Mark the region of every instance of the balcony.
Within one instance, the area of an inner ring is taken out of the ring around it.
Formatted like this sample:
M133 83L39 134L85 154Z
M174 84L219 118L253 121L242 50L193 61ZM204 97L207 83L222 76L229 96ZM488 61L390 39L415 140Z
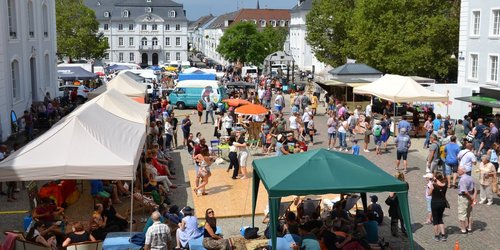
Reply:
M139 48L139 50L151 50L151 46L147 45L140 45Z
M161 46L157 45L153 45L152 48L152 50L157 51L157 50L161 50L162 49Z

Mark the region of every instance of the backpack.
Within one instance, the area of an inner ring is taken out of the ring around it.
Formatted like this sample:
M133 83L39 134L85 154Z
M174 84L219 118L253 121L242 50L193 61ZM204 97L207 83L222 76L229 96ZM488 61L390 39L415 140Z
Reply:
M375 134L373 135L377 137L381 136L382 132L382 126L378 125L377 124L374 128L373 134Z
M258 233L259 229L258 227L249 227L245 229L244 228L243 235L245 239L255 239L259 237Z

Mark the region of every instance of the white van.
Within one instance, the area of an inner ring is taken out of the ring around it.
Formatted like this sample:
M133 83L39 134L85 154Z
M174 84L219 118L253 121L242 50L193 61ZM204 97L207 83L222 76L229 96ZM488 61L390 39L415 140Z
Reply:
M145 78L145 82L151 83L154 79L157 82L159 82L158 75L154 74L154 70L150 69L138 69L132 70L123 70L118 73L119 74L121 74L128 71L139 75L144 78Z
M258 68L254 66L244 66L242 69L242 77L244 77L248 75L253 78L257 78L258 76Z
M275 64L271 65L271 71L278 72L280 72L280 69L283 74L286 74L288 69L287 70L287 65L283 64Z

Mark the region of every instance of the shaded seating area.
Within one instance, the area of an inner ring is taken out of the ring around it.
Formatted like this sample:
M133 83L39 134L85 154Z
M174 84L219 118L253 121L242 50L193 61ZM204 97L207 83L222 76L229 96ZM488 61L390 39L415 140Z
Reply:
M409 248L414 249L413 237L411 227L410 213L408 201L408 184L397 179L375 165L363 156L344 154L323 149L319 149L297 154L254 160L253 164L254 170L252 204L252 227L255 220L255 209L259 187L261 180L268 193L270 208L270 226L272 246L277 246L277 225L281 198L291 195L307 195L355 193L360 193L365 213L367 209L367 192L395 192L399 199L399 204L405 227L408 228Z

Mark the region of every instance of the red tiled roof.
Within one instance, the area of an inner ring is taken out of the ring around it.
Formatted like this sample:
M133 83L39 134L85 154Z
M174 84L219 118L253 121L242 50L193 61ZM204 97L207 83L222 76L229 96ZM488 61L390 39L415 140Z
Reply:
M243 20L248 20L246 21L253 20L253 19L257 21L264 19L267 22L274 20L278 21L281 20L290 21L290 11L287 9L241 9L236 17L234 21L235 23L239 22Z

